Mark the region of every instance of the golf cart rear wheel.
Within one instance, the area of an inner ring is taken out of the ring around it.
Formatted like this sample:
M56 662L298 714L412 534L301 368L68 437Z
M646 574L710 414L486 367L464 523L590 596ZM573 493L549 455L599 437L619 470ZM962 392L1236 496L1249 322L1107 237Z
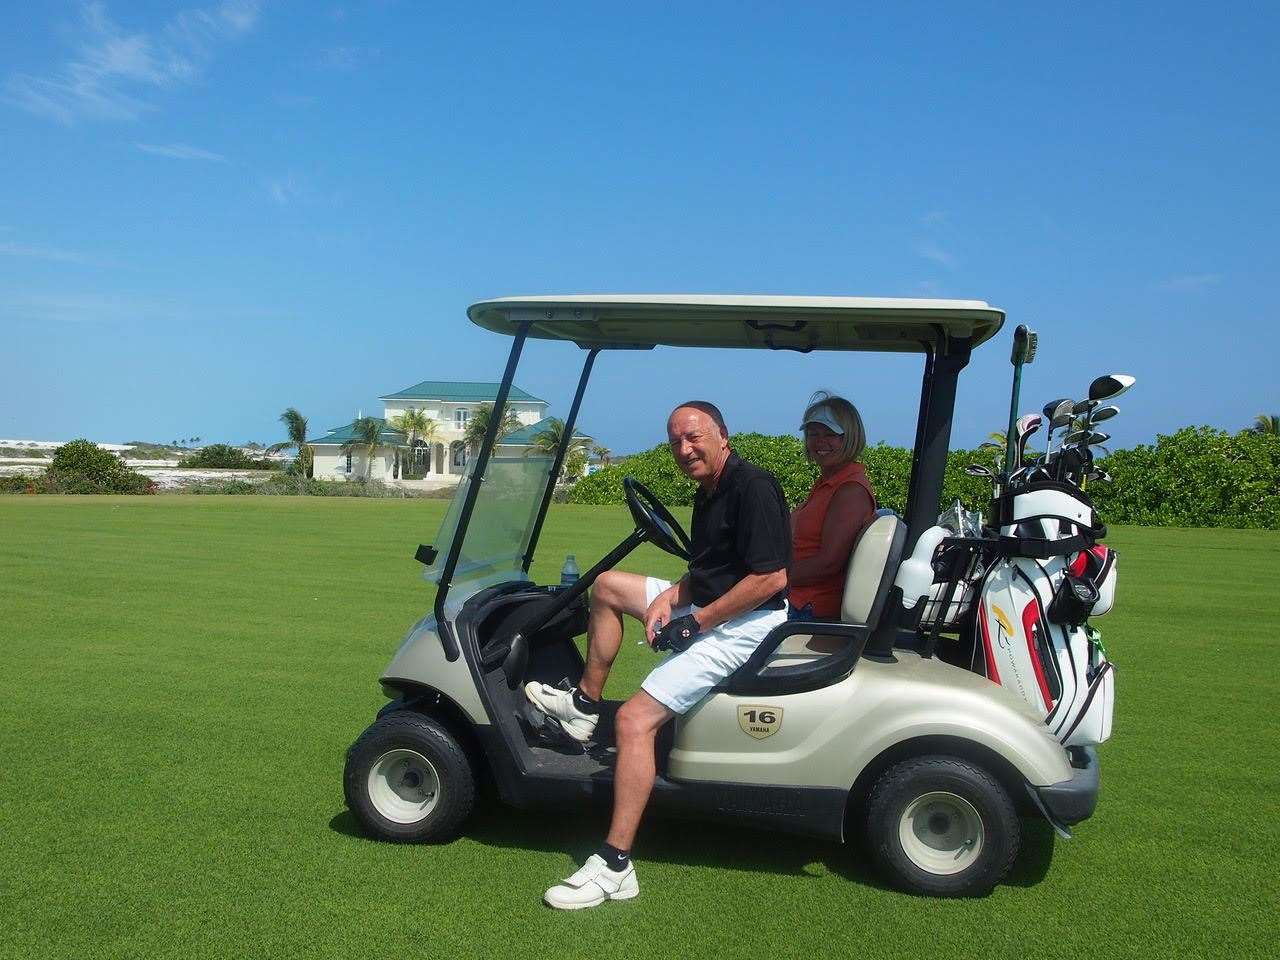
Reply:
M964 759L938 755L903 761L889 768L878 780L867 803L867 840L877 862L895 884L910 892L935 896L979 896L987 894L1009 871L1020 847L1021 825L1015 808L1004 787L984 769Z
M388 714L368 728L349 750L344 776L344 790L348 806L366 832L379 839L400 842L418 842L451 838L475 806L475 780L465 752L443 726L426 716L406 711Z

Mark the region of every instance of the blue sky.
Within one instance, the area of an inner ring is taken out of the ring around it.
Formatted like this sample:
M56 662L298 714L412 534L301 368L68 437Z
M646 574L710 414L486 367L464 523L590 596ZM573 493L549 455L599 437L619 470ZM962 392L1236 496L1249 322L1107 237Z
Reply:
M1010 332L1021 321L1040 332L1040 354L1024 376L1024 408L1081 391L1095 374L1122 370L1140 378L1113 424L1116 444L1131 445L1192 422L1242 428L1259 412L1280 412L1275 354L1279 144L1280 16L1275 5L697 4L672 5L230 2L122 2L0 5L0 324L7 347L0 384L0 438L278 440L278 412L297 405L318 432L380 409L376 397L424 379L497 379L508 343L465 322L466 304L493 295L585 292L716 292L985 298L1010 314L1001 338L977 354L961 388L953 441L974 445L1007 415ZM734 429L790 431L813 388L836 389L860 404L872 440L906 443L914 430L918 359L853 356L794 357L664 350L601 360L581 425L618 452L658 443L669 405L692 394L720 401ZM534 348L517 382L564 413L573 386L564 349Z

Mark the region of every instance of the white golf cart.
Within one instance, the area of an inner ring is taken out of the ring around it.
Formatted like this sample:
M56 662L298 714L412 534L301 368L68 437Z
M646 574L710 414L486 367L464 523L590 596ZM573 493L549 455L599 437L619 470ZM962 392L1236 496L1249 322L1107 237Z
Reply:
M660 736L652 809L846 841L861 833L886 876L907 890L936 895L982 895L1005 876L1021 846L1021 816L1046 817L1061 834L1094 811L1099 767L1093 747L1064 747L1023 698L974 671L934 656L939 634L920 627L920 599L935 583L938 513L957 382L972 350L998 333L1005 314L983 302L816 297L714 296L573 296L509 298L476 303L467 312L474 324L513 338L495 407L503 408L527 339L562 340L581 349L584 362L563 436L571 437L593 365L602 354L660 346L919 353L924 365L906 517L883 510L854 546L839 623L784 623L744 666ZM685 557L689 540L671 515L641 484L624 484L636 529L573 586L535 584L528 575L566 448L550 456L503 456L495 444L496 416L446 514L436 546L418 548L436 590L434 609L411 629L380 679L390 701L348 752L344 781L347 803L367 833L390 841L418 841L448 837L460 828L473 807L477 777L490 776L503 802L522 808L609 800L612 787L612 717L618 703L607 703L591 750L556 742L528 715L522 688L528 680L577 683L584 665L574 638L584 634L591 583L643 541Z

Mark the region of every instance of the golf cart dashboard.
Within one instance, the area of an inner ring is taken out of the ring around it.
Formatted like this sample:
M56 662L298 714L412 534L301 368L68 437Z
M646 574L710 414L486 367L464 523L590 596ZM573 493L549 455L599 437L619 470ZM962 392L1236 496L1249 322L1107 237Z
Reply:
M510 652L513 640L523 632L527 625L535 623L557 599L563 588L558 586L539 586L526 583L505 583L483 590L466 603L459 622L473 644L483 669L487 671L502 665ZM532 648L569 640L586 632L588 604L585 593L538 627L525 639Z

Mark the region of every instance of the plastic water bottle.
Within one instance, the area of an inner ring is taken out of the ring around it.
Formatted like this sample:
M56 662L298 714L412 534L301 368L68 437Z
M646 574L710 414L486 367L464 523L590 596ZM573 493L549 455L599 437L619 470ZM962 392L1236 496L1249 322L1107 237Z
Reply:
M571 586L579 580L580 572L574 554L568 554L562 568L561 577L561 585L565 587Z

